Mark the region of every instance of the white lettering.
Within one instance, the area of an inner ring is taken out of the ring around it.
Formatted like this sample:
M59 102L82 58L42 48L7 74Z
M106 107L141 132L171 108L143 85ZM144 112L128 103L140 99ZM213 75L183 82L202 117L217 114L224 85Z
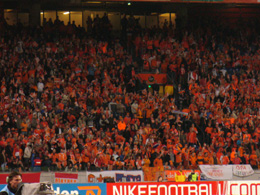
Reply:
M78 195L79 193L79 191L75 190L71 190L70 192L66 190L63 190L61 193L60 187L57 187L56 190L54 188L54 193L57 194L71 194Z
M69 191L65 190L64 190L60 193L63 194L69 195L70 194Z
M134 195L133 191L135 190L136 186L135 184L131 189L131 186L128 186L128 195ZM139 187L139 186L138 186ZM139 188L138 189L139 189Z
M243 183L239 181L233 181L235 182L230 182L228 192L231 195L259 195L259 193L258 193L260 189L260 183L254 183L254 181L246 181L249 183L247 183L244 181L242 181L246 183Z
M221 188L221 184L219 182L218 187L218 194L221 195L223 194L221 193L224 193L225 189L223 189L223 192L222 192Z
M257 191L256 186L251 186L244 184L238 183L240 184L232 184L228 185L228 183L224 181L224 185L220 182L204 183L183 183L177 184L179 183L173 184L152 184L148 185L142 184L141 185L136 183L136 185L131 184L121 185L112 185L112 195L213 195L213 191L216 192L216 195L220 195L228 193L231 195L238 194L239 192L244 194L249 193L251 188L255 191ZM71 191L71 195L77 195L77 191ZM55 193L58 193L62 190L58 187ZM68 191L62 191L61 193L65 194L69 194ZM213 190L213 184L213 183L218 185ZM227 188L229 185L229 189Z
M230 187L230 194L238 194L237 188L234 186L237 186L237 184L231 184ZM234 188L234 189L233 190L233 188Z
M120 186L120 192L118 191L117 186L113 186L113 195L117 194L118 195L123 195L122 192L122 186Z
M239 191L240 189L240 194L242 194L243 195L243 194L247 195L248 193L248 184L242 184L241 183L240 187ZM245 188L242 187L245 186ZM244 189L246 190L243 190Z
M167 178L175 178L175 174L173 174L170 172L167 176Z
M70 194L78 195L80 193L76 190L72 191L71 190Z
M167 186L165 185L159 185L157 194L160 195L161 193L161 188L165 189L164 190L164 193L161 194L166 195L167 195Z
M127 187L128 186L124 185L124 194L127 194Z
M154 185L149 185L148 188L148 195L155 194L156 194L156 191L151 189L152 188L156 188L158 186Z
M198 195L197 189L198 191L197 186L198 185L193 184L188 186L190 187L188 188L189 190L189 194L194 193L194 195ZM194 187L193 191L192 188L192 187Z
M182 184L178 186L181 188L181 195L184 195L184 187L189 187L189 185Z
M147 186L145 185L138 185L138 193L139 191L138 195L142 194L146 194L146 191L142 191L141 187L142 188L147 188ZM133 194L131 194L131 195L135 195ZM130 195L130 194L129 194L129 195Z
M178 193L178 186L176 185L169 185L168 190L168 195L172 195L171 194L177 195ZM175 192L172 193L171 188L175 188Z
M260 189L259 186L260 188L260 184L258 183L259 184L255 183L251 183L253 184L250 184L250 193L253 195L258 195L258 193Z
M208 185L204 184L200 184L202 185L199 185L199 195L202 195L203 192L203 195L209 195L208 192Z
M57 190L54 190L55 195L56 194L60 194L60 187L57 187Z

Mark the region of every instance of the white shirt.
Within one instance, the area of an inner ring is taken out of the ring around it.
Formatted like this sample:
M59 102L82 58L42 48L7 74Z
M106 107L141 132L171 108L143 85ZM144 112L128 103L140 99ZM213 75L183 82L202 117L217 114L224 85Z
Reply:
M43 92L44 86L45 85L41 82L38 82L37 86L38 92Z

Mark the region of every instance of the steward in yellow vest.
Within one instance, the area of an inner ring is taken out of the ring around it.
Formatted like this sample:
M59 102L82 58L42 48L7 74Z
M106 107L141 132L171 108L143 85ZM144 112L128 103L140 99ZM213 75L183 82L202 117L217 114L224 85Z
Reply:
M191 173L188 177L188 181L198 181L198 177L197 172L196 174L194 170L193 169Z
M178 182L185 182L186 181L186 177L184 173L182 172L182 168L180 168L180 170L176 172L175 177L175 181Z

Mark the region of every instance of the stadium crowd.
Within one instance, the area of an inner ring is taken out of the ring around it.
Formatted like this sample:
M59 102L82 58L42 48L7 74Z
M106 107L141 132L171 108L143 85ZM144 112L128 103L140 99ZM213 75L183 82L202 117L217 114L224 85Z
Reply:
M1 77L0 108L0 127L1 167L2 171L18 169L27 171L48 170L112 170L116 169L133 170L140 170L144 167L157 166L166 169L195 169L202 164L251 164L254 169L258 169L260 155L259 146L260 129L259 116L260 86L259 77L260 43L258 26L253 22L231 27L221 22L213 22L209 20L198 20L199 24L193 23L182 29L174 29L172 24L159 28L141 29L138 20L123 19L123 36L119 38L111 36L102 36L102 32L106 35L106 30L98 30L105 25L98 25L98 21L106 22L110 30L109 19L95 19L96 23L89 22L89 34L83 29L72 24L65 25L58 21L45 21L43 27L31 28L20 25L14 26L2 25L0 40ZM159 94L157 89L151 90L146 82L139 79L137 74L143 71L161 73L167 73L170 78L168 82L174 85L174 94ZM98 37L92 36L99 32Z

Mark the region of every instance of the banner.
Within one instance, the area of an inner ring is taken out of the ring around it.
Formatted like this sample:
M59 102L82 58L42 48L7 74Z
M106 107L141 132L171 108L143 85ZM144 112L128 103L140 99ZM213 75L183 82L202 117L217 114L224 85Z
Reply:
M232 179L232 165L199 165L199 167L203 175L204 174L208 179L217 180L228 180Z
M231 180L233 175L243 177L249 176L253 174L254 174L254 170L252 168L250 164L246 165L199 165L199 167L201 171L201 175L202 179L209 180ZM202 178L205 176L207 178Z
M139 182L143 181L143 172L141 171L123 171L119 170L117 171L99 171L91 172L87 171L86 175L88 184L89 183L99 183L104 182L104 179L112 179L116 182Z
M153 83L160 84L165 84L167 81L167 74L140 74L136 75L139 76L137 77L143 81L146 81L148 85L149 84L155 84Z
M68 173L55 173L55 178L54 183L77 183L78 181L78 174Z
M22 173L22 181L25 183L35 183L40 182L40 177L41 173ZM0 184L7 184L6 181L6 179L9 174L1 174L0 177Z
M54 191L56 195L63 194L80 195L107 195L107 188L105 183L101 184L89 184L83 183L81 184L53 184Z
M181 183L161 182L139 183L108 183L107 186L107 191L110 192L109 195L194 195L198 194L209 195L226 195L226 182L217 182L214 181L210 182L185 182Z
M168 181L175 181L175 176L178 171L179 170L166 170L165 173L165 177L167 178L164 178ZM183 172L185 175L187 179L191 172L191 170L183 170ZM200 172L199 170L195 170L195 172L198 176L199 181L200 179Z
M236 176L242 177L249 176L253 174L254 174L254 170L252 169L251 165L233 165L233 174Z

